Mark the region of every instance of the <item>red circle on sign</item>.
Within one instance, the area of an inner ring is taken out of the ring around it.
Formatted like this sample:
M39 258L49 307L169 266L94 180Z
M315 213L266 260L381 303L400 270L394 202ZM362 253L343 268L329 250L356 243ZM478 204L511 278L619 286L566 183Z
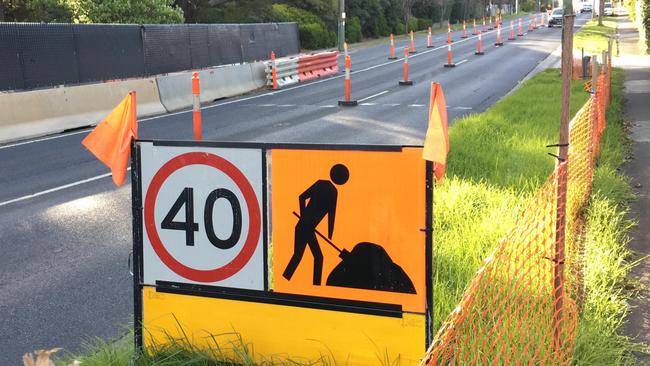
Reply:
M177 274L189 280L200 282L212 282L221 281L230 277L243 268L248 262L255 251L260 236L261 218L258 199L251 185L243 173L228 161L216 155L199 152L193 152L180 155L165 163L154 176L150 184L146 195L144 209L144 225L153 249L164 264ZM206 165L214 168L226 174L238 186L244 197L249 215L249 229L242 249L233 260L221 267L207 270L200 270L189 267L180 262L171 255L164 246L157 231L155 220L155 211L156 199L162 185L170 175L179 169L191 165Z

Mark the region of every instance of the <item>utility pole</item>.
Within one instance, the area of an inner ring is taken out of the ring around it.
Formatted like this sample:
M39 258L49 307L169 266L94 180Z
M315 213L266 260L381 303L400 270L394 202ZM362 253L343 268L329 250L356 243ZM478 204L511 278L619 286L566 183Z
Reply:
M345 0L340 0L339 3L339 16L338 39L338 47L339 51L343 51L344 49L345 37L345 20L346 16L345 9Z

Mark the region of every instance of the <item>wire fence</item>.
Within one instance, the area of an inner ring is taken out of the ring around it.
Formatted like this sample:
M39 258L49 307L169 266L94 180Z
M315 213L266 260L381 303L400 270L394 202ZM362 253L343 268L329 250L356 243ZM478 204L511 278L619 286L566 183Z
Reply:
M459 303L439 329L421 364L426 366L441 365L567 365L571 362L580 312L584 296L584 227L582 212L589 200L595 160L601 136L605 126L605 109L609 100L610 72L608 62L598 77L596 90L570 123L568 159L557 163L554 171L523 211L515 225L500 242L469 284Z

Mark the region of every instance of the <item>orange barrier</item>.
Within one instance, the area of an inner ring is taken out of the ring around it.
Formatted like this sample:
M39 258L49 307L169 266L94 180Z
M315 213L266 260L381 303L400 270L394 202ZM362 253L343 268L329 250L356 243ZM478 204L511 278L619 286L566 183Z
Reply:
M448 44L447 55L447 62L448 63L444 64L444 67L448 68L457 66L454 64L456 63L452 63L452 59L451 44Z
M489 25L488 30L492 30L494 29L492 20L492 16L489 16Z
M427 48L431 48L433 47L432 40L432 31L431 27L428 27L428 33L427 44Z
M461 38L467 38L466 29L466 22L467 21L463 20L463 25L462 34Z
M504 45L501 39L501 28L500 24L497 24L497 39L495 43L495 46L499 47Z
M404 79L400 81L399 82L398 84L402 86L409 86L413 85L413 81L409 80L408 73L408 64L409 48L405 46L404 53Z
M476 22L476 18L474 18L473 21L473 30L472 35L476 35L478 34L477 31Z
M573 363L574 345L584 300L585 229L582 214L589 201L596 157L605 125L605 110L609 85L607 81L611 74L608 68L598 78L596 91L576 114L569 125L568 160L557 162L554 171L527 204L514 225L499 242L468 285L460 301L438 330L421 364L426 366L469 365L568 365Z
M357 106L359 102L351 99L351 85L350 74L351 60L349 55L345 57L345 79L344 84L345 88L344 93L344 100L338 102L338 106Z
M514 25L514 21L512 20L511 19L510 27L510 31L508 40L513 40L517 39L515 37L514 29L515 29Z
M202 140L202 126L201 115L200 92L200 87L199 72L193 72L192 77L192 83L193 105L193 127L194 139L198 141Z
M482 37L482 32L479 31L478 36L477 49L475 53L475 55L484 55L484 53L481 49Z
M327 52L323 52L309 55L300 55L298 59L298 73L299 81L301 82L325 76L337 74L338 72L338 51L331 51Z
M390 35L390 55L388 59L390 60L394 60L398 58L395 56L394 37L392 33Z
M518 23L518 37L523 37L523 29L522 20L523 19L519 18Z
M538 29L537 21L537 17L535 14L533 17L533 29L536 29L534 30Z
M451 37L451 29L450 22L448 22L448 26L447 39L447 43L449 44L453 42L452 38Z

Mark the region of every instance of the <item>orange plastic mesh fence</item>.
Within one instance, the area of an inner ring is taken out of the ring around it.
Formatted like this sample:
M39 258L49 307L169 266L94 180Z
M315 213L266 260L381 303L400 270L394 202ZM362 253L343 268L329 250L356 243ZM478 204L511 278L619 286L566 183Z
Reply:
M567 365L571 362L579 315L584 295L583 287L584 249L582 211L589 200L595 157L605 123L604 111L609 85L608 77L600 75L596 91L570 122L568 160L557 164L555 170L522 212L515 225L500 242L469 284L460 302L438 331L421 365Z

